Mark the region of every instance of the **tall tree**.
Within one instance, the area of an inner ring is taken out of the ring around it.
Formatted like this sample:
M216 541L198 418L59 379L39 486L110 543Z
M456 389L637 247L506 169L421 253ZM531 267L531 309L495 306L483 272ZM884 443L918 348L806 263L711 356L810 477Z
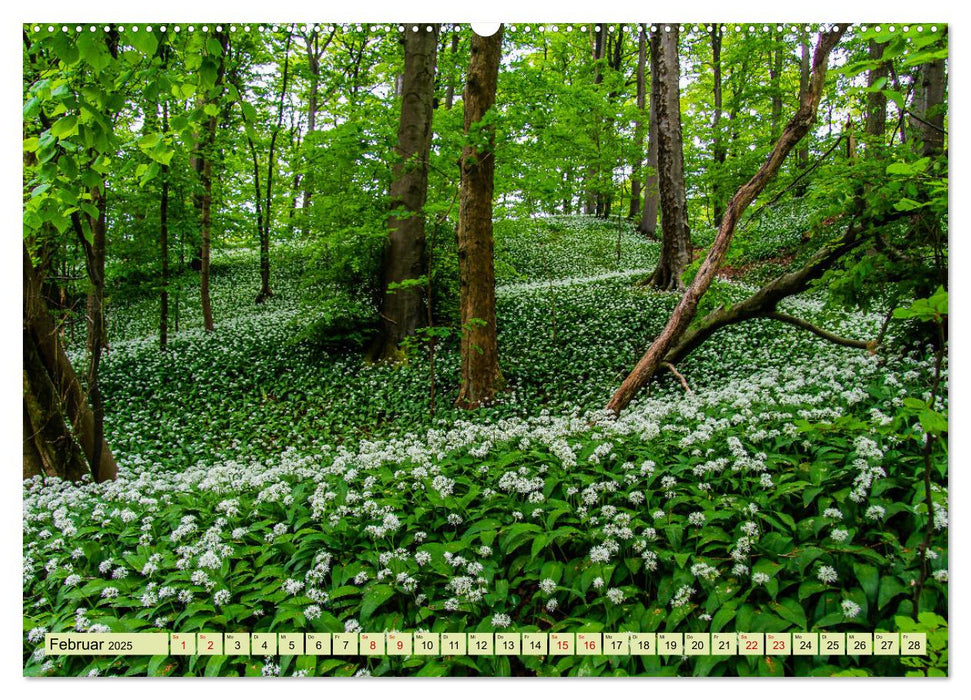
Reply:
M316 130L319 107L319 94L321 74L321 59L334 38L337 31L336 25L321 44L319 29L315 27L308 32L302 32L310 75L310 82L307 99L307 137ZM310 229L310 215L313 192L312 183L314 178L304 175L303 180L304 185L302 205L303 213L303 236L308 236ZM308 138L305 143L310 144L313 140Z
M945 110L944 110L946 86L944 58L937 58L922 64L918 75L914 101L914 111L911 115L911 131L918 135L921 155L930 157L942 153L944 149L945 134L944 125Z
M215 147L218 107L218 103L223 94L226 57L229 47L229 37L228 32L216 30L212 39L206 42L206 54L209 71L214 70L214 79L210 86L204 72L200 71L202 86L199 95L198 105L204 116L203 124L204 132L196 156L196 169L200 177L201 191L197 201L200 218L201 241L200 262L200 292L205 332L212 332L214 328L210 294L210 266L212 194L212 162L215 156Z
M800 68L799 99L801 104L809 88L811 69L811 52L808 32L804 29L800 29ZM807 141L802 141L796 152L796 159L799 170L803 171L809 168L809 145ZM804 196L809 182L804 180L798 184L794 191L796 196Z
M821 32L814 53L810 86L800 106L782 133L765 162L751 179L738 190L729 202L715 238L696 276L676 306L666 325L607 404L606 409L618 414L625 409L636 395L651 379L665 358L669 349L681 339L695 315L699 302L706 292L725 258L732 240L737 222L749 205L775 175L789 152L807 134L814 123L825 82L829 55L846 30L846 25L836 25L833 30Z
M646 175L644 187L644 204L640 223L638 229L641 234L652 239L656 239L657 223L659 208L658 146L658 131L657 112L658 94L661 88L657 78L658 72L658 54L651 41L650 48L650 68L651 82L649 100L648 150L646 165Z
M662 238L661 256L648 284L660 289L673 290L684 288L681 276L691 259L685 188L680 109L678 46L679 31L678 25L658 26L651 36L652 52L657 52L657 74L652 75L652 86L657 85L658 159L659 184L661 204Z
M425 217L423 209L427 197L428 179L428 163L432 133L434 92L439 25L432 25L432 31L404 31L402 41L404 48L404 68L402 76L402 97L390 203L389 234L384 257L380 321L380 334L371 355L376 359L391 359L398 356L400 343L413 334L423 320L422 291L416 282L423 275L425 251Z
M782 98L781 81L783 69L783 61L785 42L780 33L773 33L773 38L770 50L770 65L769 72L770 76L771 102L771 139L774 143L778 138L781 127L782 111Z
M889 71L887 63L882 61L884 45L871 39L868 46L869 59L881 62L867 72L867 106L865 122L865 132L877 140L882 140L886 130L887 106L887 99L880 86L886 83Z
M634 160L631 179L630 206L627 219L635 219L640 215L641 185L641 172L644 154L643 142L644 138L643 131L646 101L646 66L647 44L646 28L642 25L638 25L638 59L636 71L636 115L634 131Z
M723 196L721 184L722 167L726 159L726 151L724 141L721 132L721 122L723 107L721 54L723 29L721 24L715 22L710 29L712 52L713 84L713 109L712 124L714 175L712 187L713 209L713 220L716 227L720 224L724 209Z
M492 213L495 161L495 127L486 117L495 105L503 31L502 25L496 33L488 37L472 34L471 53L463 98L465 143L460 160L461 183L458 243L460 286L460 308L463 333L461 343L461 386L456 405L466 408L474 408L492 400L504 384L498 360L495 295L494 247Z
M284 51L284 63L276 122L271 134L267 158L267 172L265 198L265 205L263 209L263 216L258 216L260 248L260 265L261 287L255 301L258 305L272 295L269 283L270 273L269 247L272 218L273 176L276 162L275 148L279 134L282 128L289 73L289 53L293 35L293 30L291 26L287 32L287 36ZM250 139L250 146L255 164L257 160L252 139ZM257 179L257 199L259 196Z

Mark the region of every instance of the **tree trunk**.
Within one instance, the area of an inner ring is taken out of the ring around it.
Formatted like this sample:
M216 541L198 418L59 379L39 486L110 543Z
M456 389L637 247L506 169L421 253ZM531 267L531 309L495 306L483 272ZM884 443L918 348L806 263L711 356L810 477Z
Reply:
M723 194L721 185L722 167L726 159L726 151L721 132L721 119L723 107L721 60L722 38L722 24L714 23L711 30L711 37L713 64L713 116L712 121L713 143L714 177L712 187L713 209L713 220L716 227L720 224L724 211Z
M647 45L646 28L640 24L638 35L638 59L636 75L636 81L637 93L636 98L637 114L634 131L634 150L635 156L632 171L631 182L630 205L627 219L633 220L637 219L640 213L641 188L641 170L643 166L643 125L646 102L646 65Z
M660 27L651 36L652 51L658 54L658 74L651 77L658 87L657 115L658 129L658 164L662 218L662 248L657 267L649 281L650 286L665 290L676 290L684 288L681 276L691 259L684 176L679 90L678 41L679 25L673 25L669 27Z
M100 364L106 340L104 301L106 245L106 202L104 188L104 184L91 188L91 201L98 210L98 216L90 220L92 239L90 248L88 248L87 267L89 282L86 310L87 318L87 328L86 351L88 359L86 374L87 393L93 415L93 427L91 464L101 464L101 453L104 441L104 408L100 385ZM100 474L95 474L98 480L104 480Z
M800 46L801 50L800 61L800 76L799 99L800 105L808 91L811 71L811 58L808 34L804 29L800 31ZM809 158L809 142L803 142L796 152L798 170L803 171L810 167ZM808 181L803 181L794 189L794 195L798 197L804 196L808 188Z
M404 52L404 65L401 108L391 194L388 243L385 250L379 336L371 352L373 359L394 359L400 356L400 344L405 338L412 336L425 319L421 287L413 283L405 288L391 289L393 285L420 278L424 272L425 242L425 217L423 209L427 197L428 165L432 133L434 88L439 25L433 25L433 31L405 32L403 36Z
M651 239L657 239L657 223L659 208L658 147L657 99L660 88L660 83L658 79L658 56L652 42L650 42L650 66L651 82L649 100L648 147L644 190L644 203L641 220L638 229L641 234Z
M210 261L211 227L212 183L211 153L207 153L202 159L201 177L202 193L200 204L201 214L200 222L202 243L200 257L200 290L205 332L213 332L214 326L210 295ZM208 121L206 143L210 150L215 139L216 117L210 117Z
M113 479L117 476L117 467L111 451L103 439L103 426L99 431L95 414L87 402L82 386L62 346L53 321L42 295L40 275L35 271L25 245L23 246L24 376L25 472L56 474L73 480L90 471L98 482ZM77 441L87 465L80 465L64 440ZM71 426L70 434L64 437L67 424Z
M202 241L200 255L200 294L205 332L212 332L214 327L210 295L211 210L212 206L212 161L214 154L217 118L212 114L206 122L206 130L201 149L196 156L198 161L197 169L200 175L202 190L199 202L201 235ZM225 68L225 57L228 46L228 35L224 32L216 32L214 36L222 47L219 57L215 87L221 87ZM203 105L209 102L208 98L202 98Z
M712 282L728 251L737 222L748 206L776 174L789 151L808 133L814 122L824 85L829 54L846 30L846 25L836 25L835 30L821 33L817 43L809 89L797 111L786 127L767 160L753 177L739 189L729 203L717 234L694 280L680 300L663 330L613 396L606 408L618 415L651 379L670 348L680 340L694 317L698 304Z
M458 245L460 276L460 302L463 333L461 343L461 385L457 406L471 409L491 401L504 384L498 360L495 301L494 249L492 211L494 180L494 126L484 128L488 144L479 150L469 143L463 147L461 162L461 185ZM473 33L471 41L471 54L464 97L464 130L467 136L495 104L503 31L501 27L494 35L485 38Z
M278 112L277 121L271 137L268 151L267 168L266 197L260 235L260 264L261 288L256 298L255 303L260 304L273 294L269 283L270 273L270 260L269 256L270 238L270 233L272 225L272 189L275 164L275 145L282 127L289 72L289 51L292 41L293 31L292 26L289 30L285 47L285 58L280 96L278 104Z
M162 187L160 207L160 247L161 269L160 300L160 320L159 324L160 346L163 350L167 347L168 331L168 295L169 273L168 259L169 255L168 248L168 216L169 194L169 166L161 166ZM168 115L167 104L163 104L163 132L168 133Z
M865 133L873 137L876 143L882 143L886 129L887 107L887 98L880 90L867 93L867 107L865 125ZM885 83L888 77L888 67L885 62L867 72L867 86L872 89L881 80ZM873 40L869 41L869 59L879 62L883 57L884 45Z
M944 102L946 85L945 74L945 59L941 58L923 64L918 75L918 86L914 102L915 113L911 121L911 132L918 135L921 155L927 157L933 157L943 152L945 136L944 129Z
M337 29L335 26L321 47L318 32L313 29L310 35L304 35L308 61L308 65L311 75L310 87L308 96L307 137L316 130L316 122L319 106L320 60L336 34ZM308 172L303 179L304 186L302 207L303 215L302 233L305 239L309 234L310 228L310 214L313 191L312 187L313 179Z
M459 33L453 25L452 32L450 49L451 59L451 64L449 68L448 79L445 100L445 107L448 111L453 107L455 87L455 56L459 47Z
M770 53L771 57L770 72L771 100L771 139L773 143L778 140L781 126L782 110L781 76L783 68L783 56L784 40L776 34L773 40L773 47Z

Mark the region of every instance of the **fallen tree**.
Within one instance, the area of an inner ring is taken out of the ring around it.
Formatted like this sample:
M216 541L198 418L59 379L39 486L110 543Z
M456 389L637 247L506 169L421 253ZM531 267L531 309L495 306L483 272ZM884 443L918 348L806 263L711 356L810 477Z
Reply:
M799 108L786 126L766 161L752 178L737 191L728 204L717 234L693 281L680 300L664 328L607 404L607 409L618 415L650 381L662 363L667 361L668 352L681 341L696 313L699 302L709 288L726 256L740 217L776 174L790 151L807 134L814 123L825 82L829 55L847 29L846 25L834 25L830 30L820 32L814 52L809 88L802 96Z

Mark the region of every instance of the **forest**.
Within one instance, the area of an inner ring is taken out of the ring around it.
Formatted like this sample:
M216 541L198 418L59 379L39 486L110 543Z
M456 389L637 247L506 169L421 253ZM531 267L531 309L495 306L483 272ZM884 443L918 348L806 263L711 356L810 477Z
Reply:
M30 676L929 676L948 674L948 30L947 24L507 24L486 36L460 24L23 24L23 675ZM926 632L925 655L769 655L47 656L46 633L109 632Z

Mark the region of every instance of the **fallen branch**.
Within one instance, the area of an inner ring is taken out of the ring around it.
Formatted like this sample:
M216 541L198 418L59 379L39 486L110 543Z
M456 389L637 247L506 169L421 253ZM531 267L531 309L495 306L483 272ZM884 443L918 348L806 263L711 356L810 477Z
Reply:
M822 329L803 319L784 313L775 311L764 314L764 317L772 319L795 326L808 331L828 341L838 345L860 349L871 349L875 341L863 341L842 337Z
M659 363L659 367L669 370L679 381L687 394L691 394L693 393L683 375L678 371L674 365L666 361Z

